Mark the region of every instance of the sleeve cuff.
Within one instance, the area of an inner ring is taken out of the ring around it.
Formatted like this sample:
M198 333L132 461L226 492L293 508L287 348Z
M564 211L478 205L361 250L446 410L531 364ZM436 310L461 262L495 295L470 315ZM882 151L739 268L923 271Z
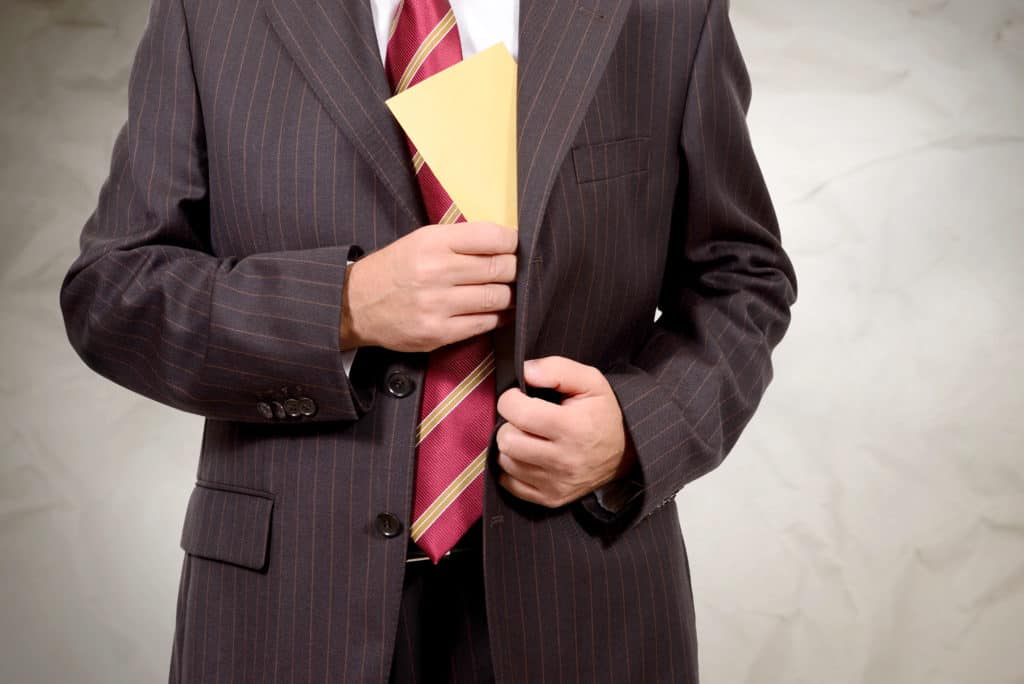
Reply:
M619 513L626 509L631 502L640 494L642 486L631 478L609 482L593 491L597 503L606 511L613 514Z
M625 477L609 482L584 496L579 501L579 506L593 519L600 523L607 524L618 522L626 517L629 512L635 508L642 499L644 484L641 471L638 462L634 462L632 469Z

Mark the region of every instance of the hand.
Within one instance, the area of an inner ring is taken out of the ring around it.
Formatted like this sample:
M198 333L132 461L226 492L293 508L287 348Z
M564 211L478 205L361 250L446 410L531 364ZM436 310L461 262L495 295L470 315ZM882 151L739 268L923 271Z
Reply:
M552 388L567 396L558 404L526 395L517 386L503 392L497 402L497 412L508 421L497 430L498 463L504 472L499 476L499 484L519 498L552 508L566 504L613 480L623 477L630 471L636 456L627 439L623 416L616 397L602 372L596 368L562 356L549 356L527 361L524 366L524 380L531 386Z
M343 298L344 315L339 333L342 350L369 345L376 345L398 351L423 352L484 333L514 320L514 285L516 270L517 230L489 222L461 222L452 224L432 224L424 226L365 256L348 266Z

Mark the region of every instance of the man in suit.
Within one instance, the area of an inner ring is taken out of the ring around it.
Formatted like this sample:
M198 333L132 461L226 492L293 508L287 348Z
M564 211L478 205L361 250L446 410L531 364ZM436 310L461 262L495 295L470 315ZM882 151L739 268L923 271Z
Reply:
M182 531L183 561L170 674L171 681L500 681L697 682L696 636L688 562L674 499L680 489L721 462L752 415L772 375L770 353L787 328L797 285L745 124L751 86L722 0L545 2L479 3L289 0L155 0L130 76L128 120L115 142L110 172L60 292L69 339L90 368L156 401L206 417L199 464ZM444 194L383 103L388 96L464 57L493 37L517 44L518 227L464 222ZM494 365L504 333L511 335L511 369Z

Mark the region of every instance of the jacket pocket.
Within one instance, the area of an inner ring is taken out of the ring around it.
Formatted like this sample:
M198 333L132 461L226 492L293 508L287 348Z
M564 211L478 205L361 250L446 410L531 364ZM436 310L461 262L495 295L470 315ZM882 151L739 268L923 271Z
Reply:
M572 156L578 184L614 178L644 172L648 169L648 137L636 137L604 142L572 148Z
M180 543L182 550L194 556L225 562L256 570L262 569L266 564L273 500L270 494L202 481L198 481L195 486L188 502Z

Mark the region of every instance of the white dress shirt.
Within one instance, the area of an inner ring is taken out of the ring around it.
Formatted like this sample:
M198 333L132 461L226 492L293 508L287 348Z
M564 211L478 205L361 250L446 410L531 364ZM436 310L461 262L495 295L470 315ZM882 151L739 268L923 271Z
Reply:
M468 57L499 42L504 42L514 59L517 55L518 39L518 0L450 0L450 5L454 15L459 33L463 58ZM374 25L382 63L385 59L388 31L399 4L399 0L371 0L371 7L374 19Z
M503 42L513 57L517 58L518 38L518 0L450 0L450 5L455 16L463 57L468 57L499 42ZM382 64L386 58L388 32L400 0L370 0L376 37ZM342 352L342 357L345 373L349 375L358 347Z

